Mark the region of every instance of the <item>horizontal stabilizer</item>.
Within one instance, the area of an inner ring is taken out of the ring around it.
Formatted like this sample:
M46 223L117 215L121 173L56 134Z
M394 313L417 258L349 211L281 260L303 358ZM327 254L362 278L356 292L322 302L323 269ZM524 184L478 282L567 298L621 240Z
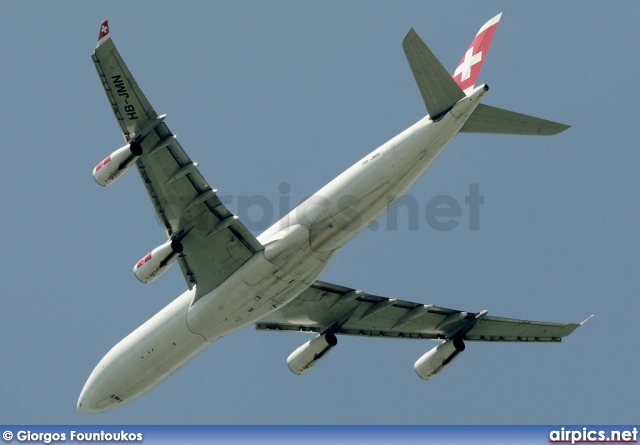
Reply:
M480 103L459 132L472 133L487 133L500 134L523 135L555 135L571 127L570 126L503 109L482 104Z
M403 40L403 48L428 112L432 120L436 121L445 114L461 99L465 97L464 92L412 28Z

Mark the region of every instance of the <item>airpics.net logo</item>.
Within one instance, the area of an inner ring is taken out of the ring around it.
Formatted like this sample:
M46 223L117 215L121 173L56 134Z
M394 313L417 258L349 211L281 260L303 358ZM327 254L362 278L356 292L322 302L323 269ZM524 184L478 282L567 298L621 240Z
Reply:
M608 430L602 429L591 429L584 427L581 429L567 429L563 427L557 430L554 430L549 433L549 443L569 443L573 444L582 443L638 443L638 431L636 427L630 429L622 430L612 429Z
M395 232L401 230L415 231L429 229L441 232L463 229L477 232L480 228L480 210L486 199L480 192L480 184L470 183L466 194L459 196L444 195L426 196L418 198L412 195L397 196L386 196L388 211L377 221L368 226L367 230L374 231L383 230ZM302 223L318 208L332 209L341 208L343 217L355 214L359 199L352 196L344 196L336 203L318 194L302 200L297 206L291 196L291 185L285 181L278 186L279 196L274 200L264 195L229 195L217 194L220 201L231 212L251 231L259 233L267 229L279 220L284 227L288 227L288 220L293 218ZM359 225L351 223L351 228ZM159 225L164 226L157 220Z

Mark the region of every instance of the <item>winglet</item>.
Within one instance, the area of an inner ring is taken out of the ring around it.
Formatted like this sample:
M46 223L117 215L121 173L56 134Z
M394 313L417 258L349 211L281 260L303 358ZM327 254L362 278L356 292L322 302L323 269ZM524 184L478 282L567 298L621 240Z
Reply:
M584 325L587 322L592 318L593 318L595 314L592 314L592 315L588 317L583 321L580 324L580 326Z
M474 87L497 27L502 14L502 12L491 19L482 26L476 35L452 76L461 89L467 94Z
M100 46L103 41L109 38L109 28L108 19L105 19L102 23L100 27L99 37L98 39L97 46Z

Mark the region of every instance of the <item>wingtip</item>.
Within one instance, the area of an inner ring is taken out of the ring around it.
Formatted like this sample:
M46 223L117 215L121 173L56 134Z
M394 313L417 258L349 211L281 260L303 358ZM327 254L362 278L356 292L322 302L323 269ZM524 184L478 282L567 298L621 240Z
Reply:
M106 19L101 23L98 40L98 45L100 45L105 39L109 38L110 31L109 26L108 19Z
M541 127L538 134L545 136L553 136L561 133L572 127L570 125L554 122L549 121L552 125L545 127Z
M412 40L417 36L417 34L413 28L410 28L408 32L406 34L403 40L403 45L405 45Z
M587 322L594 317L595 314L592 314L580 323L580 326L584 325Z
M567 130L572 127L570 125L562 124L558 124L557 127L556 132L551 135L553 135L561 133Z

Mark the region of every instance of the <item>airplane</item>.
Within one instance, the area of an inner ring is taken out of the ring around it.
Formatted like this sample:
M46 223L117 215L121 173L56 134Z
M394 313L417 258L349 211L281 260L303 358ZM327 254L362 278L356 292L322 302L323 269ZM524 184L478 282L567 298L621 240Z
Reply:
M135 164L168 239L136 263L132 271L141 282L150 283L177 261L187 284L187 290L117 344L100 361L87 380L77 401L77 411L87 414L105 412L124 405L145 394L222 337L252 324L259 330L316 333L315 337L296 349L287 359L289 369L299 375L316 365L336 344L339 335L436 340L441 342L417 360L413 368L419 377L427 381L447 367L465 348L465 341L558 342L582 324L540 322L488 316L488 311L470 312L379 296L360 290L317 280L343 245L375 221L420 178L458 132L527 135L553 135L568 129L566 125L482 104L488 85L475 85L500 18L500 13L482 26L451 76L412 28L401 44L429 114L358 161L256 238L224 205L164 122L167 115L158 115L140 89L112 41L107 19L101 25L97 45L92 58L126 144L99 163L93 170L94 181L103 186L111 185Z

